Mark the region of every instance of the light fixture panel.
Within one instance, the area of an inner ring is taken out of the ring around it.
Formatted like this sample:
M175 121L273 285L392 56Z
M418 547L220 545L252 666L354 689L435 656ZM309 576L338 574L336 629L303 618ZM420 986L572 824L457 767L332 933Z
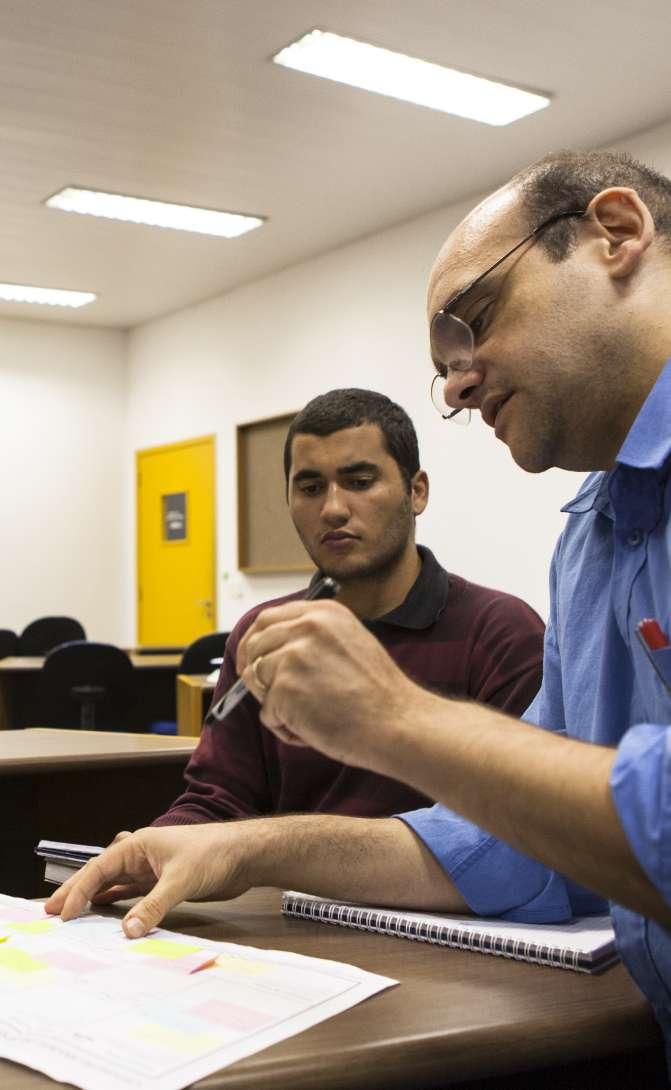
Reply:
M234 238L262 225L264 218L164 202L147 198L128 196L72 186L68 186L45 201L47 207L63 211L147 225L228 238Z
M62 289L47 288L29 285L24 285L5 283L0 283L0 301L77 308L84 306L94 301L97 297L96 293Z
M548 106L551 101L547 96L392 51L326 31L314 29L275 55L273 61L282 66L494 126L503 126Z

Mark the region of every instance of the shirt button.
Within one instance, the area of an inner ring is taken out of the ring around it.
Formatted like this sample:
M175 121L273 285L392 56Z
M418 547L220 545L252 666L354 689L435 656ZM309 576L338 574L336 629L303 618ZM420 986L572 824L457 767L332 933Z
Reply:
M629 535L627 539L627 544L633 547L636 547L641 544L643 539L643 535L641 531L635 528Z

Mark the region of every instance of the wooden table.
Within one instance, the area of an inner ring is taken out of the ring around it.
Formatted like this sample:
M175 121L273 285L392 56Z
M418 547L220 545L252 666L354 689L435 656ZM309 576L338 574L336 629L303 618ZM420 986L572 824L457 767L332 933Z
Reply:
M215 684L207 679L209 675L202 674L188 675L178 674L176 688L177 716L177 735L198 737L201 732L203 720L210 703Z
M0 892L29 897L43 893L43 863L32 854L39 838L105 845L119 830L142 827L161 814L181 791L183 770L196 743L195 739L95 731L48 729L28 729L0 733Z
M141 692L137 708L133 710L134 719L141 726L152 718L175 719L175 692L174 681L181 659L181 654L141 654L130 652L129 657L134 667L140 672ZM33 708L38 675L44 662L44 656L11 656L0 659L0 730L20 728L36 721Z
M141 654L136 651L131 651L127 653L134 667L145 669L177 668L181 661L181 655L176 653L164 654ZM45 656L8 656L0 660L0 676L15 673L22 674L38 671L44 663Z
M655 1069L661 1070L660 1036L648 1006L621 965L595 977L443 948L280 916L278 891L255 890L229 903L181 906L168 916L167 926L203 937L345 961L399 980L400 984L325 1022L215 1074L198 1084L205 1090L433 1090L446 1087L530 1090L656 1090ZM0 1082L4 1090L56 1090L56 1085L41 1074L0 1061Z

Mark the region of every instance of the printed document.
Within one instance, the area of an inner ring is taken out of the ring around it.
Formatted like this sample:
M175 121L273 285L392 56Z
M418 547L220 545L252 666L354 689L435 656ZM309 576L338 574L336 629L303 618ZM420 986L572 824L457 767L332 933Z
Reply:
M350 1007L398 982L345 964L300 955L211 941L156 928L143 939L127 940L118 920L91 914L66 923L46 915L41 904L0 894L0 1056L86 1090L177 1090Z

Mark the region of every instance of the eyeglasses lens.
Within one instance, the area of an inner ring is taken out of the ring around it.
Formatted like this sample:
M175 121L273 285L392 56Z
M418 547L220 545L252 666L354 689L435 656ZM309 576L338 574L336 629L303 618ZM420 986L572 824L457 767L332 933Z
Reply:
M472 331L468 324L450 313L439 313L434 320L431 331L431 347L433 359L443 366L446 377L451 372L462 372L468 370L472 365L474 344Z
M459 318L448 313L440 313L435 316L431 329L431 351L434 362L440 367L441 373L434 377L431 387L431 396L434 406L441 415L452 423L464 426L470 422L471 409L453 410L446 404L444 396L445 382L451 373L470 370L473 359L473 335L469 326Z

